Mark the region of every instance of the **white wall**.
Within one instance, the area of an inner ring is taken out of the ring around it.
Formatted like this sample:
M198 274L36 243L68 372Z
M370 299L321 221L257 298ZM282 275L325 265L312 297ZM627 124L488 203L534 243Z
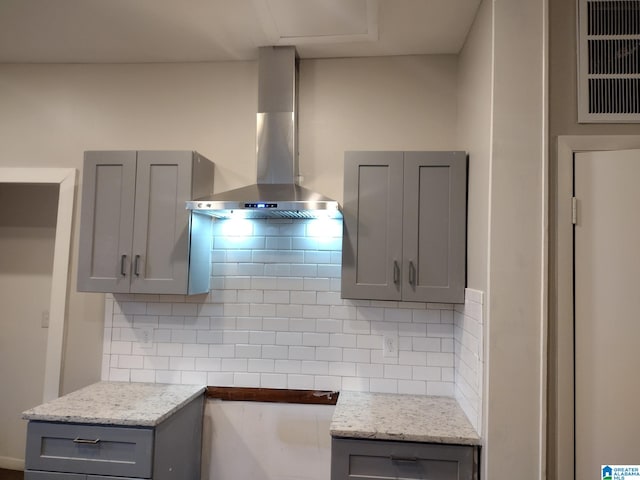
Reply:
M489 211L489 183L491 160L491 141L493 94L493 42L492 33L493 27L492 2L483 0L458 59L458 89L457 142L469 152L469 157L467 231L468 235L467 250L467 287L486 292L488 275Z
M557 205L557 140L559 135L640 135L640 124L577 124L577 98L576 75L577 66L576 51L576 17L577 3L573 0L553 0L549 5L550 66L549 73L549 125L550 191L550 205ZM549 349L550 368L549 377L549 399L555 399L557 393L556 386L557 378L555 359L560 355L557 351L557 324L559 320L553 316L556 309L557 274L556 243L552 242L550 246L550 309L549 328L550 332ZM549 478L556 478L556 415L556 406L552 400L549 406ZM551 208L549 219L551 238L555 238L556 210Z
M484 478L495 480L517 477L523 479L543 479L545 468L545 415L546 403L544 351L546 311L544 307L546 287L544 248L546 244L545 209L546 181L546 99L545 0L494 0L493 6L494 67L493 80L493 111L489 203L489 240L488 273L485 364L486 371L485 436L486 440Z
M215 191L221 191L253 182L255 169L255 118L257 97L256 66L252 61L209 64L82 65L0 65L0 133L0 161L3 166L46 166L82 168L82 152L89 149L195 149L216 162ZM300 90L300 161L306 184L338 199L342 199L342 154L347 148L451 148L455 146L456 65L454 57L411 56L399 58L308 60L302 62ZM71 283L62 391L68 392L97 380L100 374L100 348L103 330L104 295L76 293L75 286L79 207L77 207L72 250Z
M0 317L0 381L3 386L0 398L0 423L2 427L0 438L0 467L22 468L24 459L24 448L26 437L26 422L21 419L21 412L42 402L46 350L47 346L47 331L41 324L43 313L49 310L57 211L58 186L0 184L0 303L2 310Z
M204 441L202 480L230 480L249 479L272 480L326 480L330 478L330 442L329 427L335 406L326 405L303 405L248 402L229 402L210 400L206 405L203 435Z

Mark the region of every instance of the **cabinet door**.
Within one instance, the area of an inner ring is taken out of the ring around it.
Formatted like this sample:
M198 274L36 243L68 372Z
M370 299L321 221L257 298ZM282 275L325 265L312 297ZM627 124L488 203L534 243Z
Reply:
M83 173L82 200L77 287L78 291L109 292L120 293L129 291L130 281L131 247L134 217L134 204L136 173L136 153L131 151L86 152Z
M399 300L401 296L400 285L402 262L402 173L403 169L402 152L354 152L345 153L344 203L343 207L344 221L342 269L342 298Z
M133 262L131 288L131 293L183 294L187 293L189 248L189 224L190 214L185 208L185 199L189 199L191 195L192 152L158 151L143 151L138 153L135 210L135 220L133 240Z
M402 300L453 303L463 303L466 275L466 152L406 152L404 158L404 197L403 252L404 258Z

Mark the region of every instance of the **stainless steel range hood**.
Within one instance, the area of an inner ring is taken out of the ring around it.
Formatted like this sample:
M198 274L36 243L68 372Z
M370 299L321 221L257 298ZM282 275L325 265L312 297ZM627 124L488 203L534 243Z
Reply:
M338 202L298 185L294 182L298 178L297 145L297 63L295 47L282 47L263 47L259 48L258 73L257 153L257 183L211 196L187 202L187 209L219 218L343 218Z

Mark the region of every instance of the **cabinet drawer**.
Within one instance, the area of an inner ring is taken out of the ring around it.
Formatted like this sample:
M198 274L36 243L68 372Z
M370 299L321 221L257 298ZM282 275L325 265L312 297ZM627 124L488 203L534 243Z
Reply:
M95 476L91 475L67 473L53 472L46 472L25 470L24 475L24 480L141 480L127 477Z
M355 479L367 480L404 479L411 480L418 479L441 480L477 480L477 447L453 445L416 443L392 441L362 440L332 438L332 480Z
M153 429L69 424L32 421L28 424L26 458L26 469L53 472L68 472L125 477L151 478L152 472L153 444L154 434ZM49 477L31 477L35 480Z
M86 475L80 474L63 473L51 472L45 472L25 470L24 475L24 480L86 480Z

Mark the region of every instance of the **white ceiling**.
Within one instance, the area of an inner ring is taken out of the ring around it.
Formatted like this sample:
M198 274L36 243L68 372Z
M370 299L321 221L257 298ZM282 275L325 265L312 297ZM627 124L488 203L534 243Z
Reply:
M0 0L0 63L42 63L177 62L251 60L256 58L258 45L295 44L301 58L457 53L462 46L481 0Z

